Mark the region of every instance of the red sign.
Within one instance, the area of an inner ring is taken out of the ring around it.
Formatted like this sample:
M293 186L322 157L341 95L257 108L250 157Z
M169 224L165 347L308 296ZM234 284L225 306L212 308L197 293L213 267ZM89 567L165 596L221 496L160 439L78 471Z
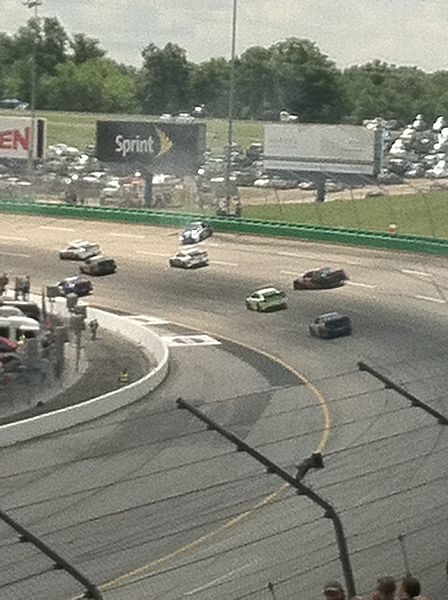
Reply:
M21 130L17 129L12 129L0 131L0 150L12 150L16 151L22 149L28 152L30 147L31 137L31 128L28 126Z
M0 159L3 158L21 159L25 160L29 158L29 153L32 139L34 148L34 158L42 158L45 152L46 138L46 124L45 120L39 118L35 120L34 136L32 132L32 119L29 117L20 117L0 116Z

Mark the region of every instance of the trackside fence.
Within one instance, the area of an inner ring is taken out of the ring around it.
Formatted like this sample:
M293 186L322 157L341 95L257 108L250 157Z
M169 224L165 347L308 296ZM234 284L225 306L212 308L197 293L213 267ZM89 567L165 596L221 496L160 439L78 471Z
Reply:
M216 231L271 237L279 237L357 246L441 255L448 255L448 240L416 236L398 235L364 230L337 228L271 221L254 220L230 217L202 217L209 221ZM190 220L197 220L202 218L199 214L165 212L137 209L127 209L108 207L85 207L39 203L28 201L4 201L0 200L0 212L4 213L100 221L109 221L172 227L181 227Z

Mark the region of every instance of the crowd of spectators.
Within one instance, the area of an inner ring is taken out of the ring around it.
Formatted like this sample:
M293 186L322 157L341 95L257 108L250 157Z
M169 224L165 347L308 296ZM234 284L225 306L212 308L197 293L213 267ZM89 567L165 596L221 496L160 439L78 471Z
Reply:
M346 592L343 586L339 581L333 580L326 583L323 590L323 595L326 600L429 600L426 596L422 595L421 585L419 580L415 576L407 575L398 582L391 576L385 576L378 578L375 589L370 597L357 596L352 599L348 599Z

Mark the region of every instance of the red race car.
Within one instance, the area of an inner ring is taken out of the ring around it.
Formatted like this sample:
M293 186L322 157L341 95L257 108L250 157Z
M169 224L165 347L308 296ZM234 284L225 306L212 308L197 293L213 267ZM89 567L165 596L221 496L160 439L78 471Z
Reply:
M328 289L342 286L348 279L348 277L343 269L334 269L330 267L326 267L306 272L293 281L293 289Z

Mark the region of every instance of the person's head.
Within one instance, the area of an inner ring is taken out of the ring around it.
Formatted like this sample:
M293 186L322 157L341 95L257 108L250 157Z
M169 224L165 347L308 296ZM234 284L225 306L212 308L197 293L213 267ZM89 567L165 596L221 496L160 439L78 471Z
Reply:
M345 590L340 582L333 580L328 581L324 587L323 592L325 599L330 600L345 600L346 598Z
M402 579L400 587L398 596L400 600L408 600L416 597L420 595L421 591L421 587L420 583L418 579L410 575L408 575Z
M379 578L378 578L376 587L377 597L381 600L393 600L395 594L396 588L396 584L395 579L391 576L384 576Z

